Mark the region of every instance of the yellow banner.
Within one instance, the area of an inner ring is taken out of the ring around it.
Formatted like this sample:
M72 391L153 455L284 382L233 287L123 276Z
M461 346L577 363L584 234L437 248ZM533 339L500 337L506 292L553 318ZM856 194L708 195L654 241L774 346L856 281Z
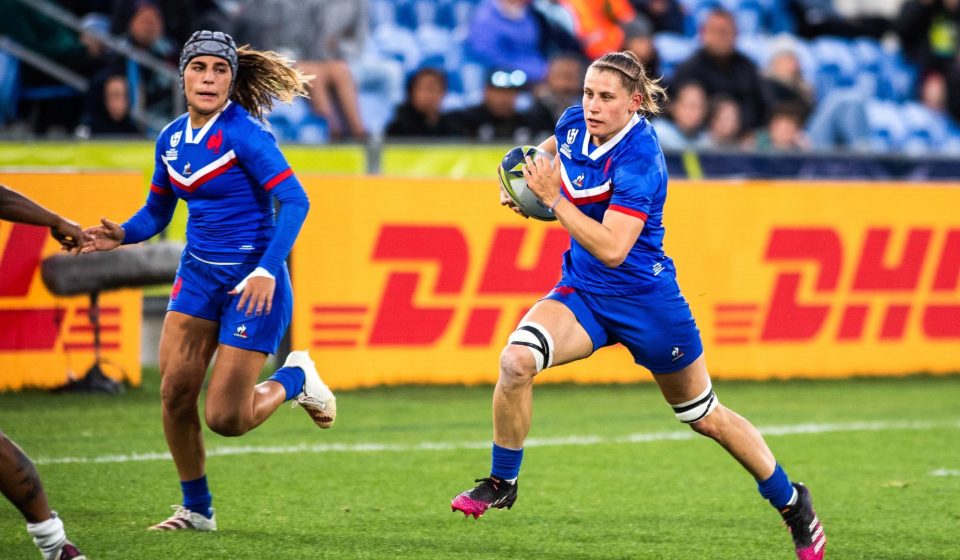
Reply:
M672 182L665 218L667 253L676 260L680 283L701 329L710 371L716 378L828 377L960 371L960 218L960 184L728 182L692 183ZM397 383L471 383L496 381L499 351L521 315L554 285L559 275L559 259L569 240L560 225L523 220L498 205L496 181L391 179L387 178L306 178L313 209L295 248L292 271L297 300L292 328L294 348L310 348L330 383L338 388ZM650 379L623 348L616 345L582 361L546 371L543 381L614 382Z
M65 384L69 379L82 377L95 361L89 297L56 297L48 291L41 280L40 265L42 259L59 251L59 244L50 237L48 228L0 222L0 391L17 390L26 387L52 388ZM140 175L136 173L0 173L0 182L55 212L86 226L98 223L101 216L117 219L129 217L144 202ZM99 298L102 370L110 377L138 385L141 379L140 334L142 318L141 290L121 290L101 294Z

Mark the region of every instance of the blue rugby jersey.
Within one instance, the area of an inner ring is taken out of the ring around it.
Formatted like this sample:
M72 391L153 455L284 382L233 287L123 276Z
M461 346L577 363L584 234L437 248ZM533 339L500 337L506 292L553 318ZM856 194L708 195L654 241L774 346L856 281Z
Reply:
M303 190L281 152L272 134L257 120L238 104L230 102L226 108L198 130L191 129L187 113L172 122L159 134L156 149L156 164L151 185L151 197L175 197L185 200L188 206L187 249L198 258L218 263L257 263L275 234L273 195L282 198L291 191Z
M664 254L662 245L664 234L662 219L667 190L667 173L665 160L654 129L645 119L635 114L621 131L601 146L594 146L587 130L582 106L574 106L567 109L557 122L555 133L560 158L563 195L588 216L601 223L607 210L621 212L646 220L642 232L623 263L615 268L607 267L571 237L571 248L564 254L563 273L565 281L581 291L602 294L629 294L640 293L653 289L661 275L672 276L675 272L672 260Z

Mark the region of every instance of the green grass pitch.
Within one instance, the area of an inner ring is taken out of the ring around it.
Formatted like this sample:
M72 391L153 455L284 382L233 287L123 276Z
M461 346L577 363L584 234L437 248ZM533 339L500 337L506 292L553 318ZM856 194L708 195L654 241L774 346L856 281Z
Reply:
M450 511L449 499L489 471L490 387L406 387L344 392L338 398L339 417L333 430L317 430L304 412L284 407L256 431L234 440L207 433L208 470L220 527L216 534L152 533L144 528L165 518L180 498L177 477L161 432L157 371L146 371L143 387L119 396L25 393L0 395L0 427L36 461L52 505L64 518L69 535L93 559L144 558L148 559L455 558L597 558L707 560L790 560L793 556L790 539L777 514L757 494L754 482L713 442L697 437L676 421L652 384L613 386L539 385L535 391L534 423L521 476L518 501L512 510L493 510L477 521ZM827 559L911 560L960 559L960 376L754 383L717 382L720 401L754 421L789 474L809 485L828 535ZM14 507L0 500L0 559L39 559Z

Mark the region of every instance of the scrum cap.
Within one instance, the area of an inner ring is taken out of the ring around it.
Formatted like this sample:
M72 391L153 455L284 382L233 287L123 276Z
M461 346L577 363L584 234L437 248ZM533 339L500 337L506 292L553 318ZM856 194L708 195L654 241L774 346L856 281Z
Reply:
M182 90L184 86L183 81L184 71L189 61L198 56L214 56L224 59L229 65L232 71L231 92L237 76L238 64L237 48L233 39L229 34L218 31L201 30L193 33L182 49L179 62L180 86Z

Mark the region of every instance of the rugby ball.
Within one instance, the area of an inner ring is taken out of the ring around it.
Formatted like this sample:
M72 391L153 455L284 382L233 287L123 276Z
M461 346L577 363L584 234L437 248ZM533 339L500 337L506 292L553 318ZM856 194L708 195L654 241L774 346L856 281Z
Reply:
M552 162L553 156L535 146L525 145L512 148L503 158L498 170L499 179L502 186L514 202L526 215L539 220L548 221L556 220L554 213L548 206L544 205L528 187L523 174L523 168L526 164L525 157L528 156L534 159L539 155Z

